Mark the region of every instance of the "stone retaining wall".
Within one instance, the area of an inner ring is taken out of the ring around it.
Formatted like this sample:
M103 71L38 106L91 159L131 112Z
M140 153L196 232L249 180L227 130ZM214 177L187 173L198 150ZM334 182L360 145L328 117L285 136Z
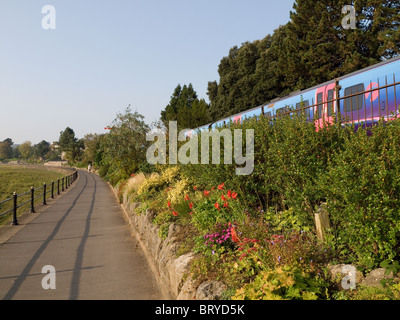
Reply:
M134 211L139 205L130 201L125 195L121 206L130 225L132 234L134 235L140 244L155 275L160 288L165 299L170 300L214 300L219 299L219 295L227 288L223 283L215 281L209 281L202 284L198 287L195 287L194 282L190 277L183 277L188 272L190 263L194 256L193 252L177 257L177 251L180 245L177 241L177 236L181 227L175 224L170 225L167 238L163 241L159 236L159 227L153 224L154 214L151 210L147 210L145 214L138 214ZM117 195L115 188L113 192Z

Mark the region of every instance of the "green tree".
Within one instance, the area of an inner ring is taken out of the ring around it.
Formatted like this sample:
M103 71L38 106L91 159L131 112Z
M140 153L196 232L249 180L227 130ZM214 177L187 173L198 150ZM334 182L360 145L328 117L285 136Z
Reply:
M237 113L255 106L259 101L259 97L254 94L254 88L257 83L257 78L256 73L257 67L257 63L260 58L262 53L270 47L270 38L268 35L265 39L252 42L246 42L239 48L235 46L231 48L227 57L222 58L218 70L220 78L219 83L215 81L208 83L208 95L211 103L210 110L211 119L215 120L219 118Z
M29 141L27 141L18 146L18 148L22 158L26 160L30 158L32 156L33 152L32 143Z
M161 113L161 121L167 129L170 121L178 121L178 129L195 128L207 123L209 121L208 114L208 105L203 98L199 100L196 92L193 88L192 84L182 86L179 84L175 89L169 104L166 107Z
M361 0L354 2L357 14L357 28L364 37L361 43L365 54L379 60L383 58L388 59L400 54L400 35L399 31L400 21L400 1L383 0ZM358 37L358 40L362 37Z
M96 161L96 154L98 150L99 146L100 140L101 135L95 134L86 134L83 139L84 145L83 161L86 163L95 163Z
M76 162L80 160L80 157L83 153L84 144L83 140L79 140L75 137L75 133L73 129L67 127L64 131L60 132L60 137L58 143L61 151L66 152L66 157L68 161L72 162Z
M115 170L121 172L123 175L128 176L133 172L137 171L141 163L146 162L146 153L149 142L146 141L146 134L149 130L149 126L144 121L144 116L140 114L136 111L132 113L129 107L122 113L118 113L111 126L112 130L105 137L103 142L102 161L102 165L109 165L113 166Z
M8 138L1 142L0 143L0 160L2 160L11 159L13 154L12 145L14 144L12 140L13 139Z
M34 155L44 160L47 154L50 150L50 143L44 140L42 140L42 141L34 146Z

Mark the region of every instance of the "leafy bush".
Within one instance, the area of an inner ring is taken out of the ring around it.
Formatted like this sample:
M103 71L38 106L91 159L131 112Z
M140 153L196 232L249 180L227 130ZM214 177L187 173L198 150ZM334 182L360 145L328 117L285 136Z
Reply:
M253 174L249 176L237 176L235 172L236 164L228 165L190 165L180 166L182 174L198 185L215 185L221 181L229 181L230 187L240 193L242 208L261 208L265 213L265 217L277 228L276 232L290 229L314 231L314 212L323 202L327 202L332 225L333 240L331 244L341 260L358 263L367 268L377 266L381 260L397 258L400 254L400 208L397 200L400 196L400 121L394 121L389 124L382 124L367 130L360 127L357 132L353 126L343 127L340 122L328 125L317 132L313 123L307 123L303 117L285 117L277 118L272 125L270 120L263 118L256 120L246 120L240 125L232 125L229 129L255 129L255 166ZM205 230L216 222L218 214L211 215L213 200L199 204L196 210L203 212L197 218L198 225Z
M334 125L327 129L316 132L314 124L306 122L304 118L298 117L291 119L286 116L275 120L272 126L270 120L265 118L247 120L240 125L232 125L229 130L242 129L244 133L248 129L254 129L255 137L255 166L253 174L249 176L237 176L235 171L237 164L227 165L223 164L224 159L221 152L221 165L182 165L181 170L184 175L192 178L195 184L204 185L214 185L222 181L229 181L230 186L242 195L242 204L247 207L261 207L265 209L272 208L278 211L283 211L291 208L299 221L303 226L313 227L313 210L325 199L325 195L317 182L326 169L328 161L337 145L339 145L338 135L339 125ZM221 148L223 142L221 138Z
M300 269L295 269L285 266L287 267L279 267L273 270L263 271L258 274L254 281L245 285L240 289L238 289L232 299L235 300L309 300L326 299L326 289L329 285L322 277L312 274L305 273Z
M165 171L163 171L161 175L157 173L154 173L147 179L142 183L137 192L140 195L146 193L156 193L161 191L168 187L175 181L179 179L179 168L176 166L170 166L172 167L167 167Z
M330 161L325 175L322 176L319 184L326 195L336 241L342 244L340 253L352 261L357 261L368 269L377 266L381 260L393 259L400 254L399 246L400 232L400 221L399 217L400 205L398 201L400 194L400 123L396 121L388 125L378 125L368 131L359 129L357 133L343 131L343 147L340 152L336 152Z
M229 223L235 221L242 221L245 217L243 208L237 193L230 190L226 191L224 182L216 187L211 188L210 190L198 191L196 193L201 195L202 200L193 207L192 222L199 230L204 231L208 230L217 223Z

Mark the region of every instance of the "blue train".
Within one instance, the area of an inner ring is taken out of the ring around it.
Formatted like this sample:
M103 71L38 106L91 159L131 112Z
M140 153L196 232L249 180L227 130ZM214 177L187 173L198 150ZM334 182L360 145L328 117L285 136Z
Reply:
M308 121L314 121L317 131L327 123L332 123L339 114L345 124L355 124L355 126L371 126L377 123L382 118L386 121L400 117L399 113L400 103L400 56L379 63L352 73L305 90L292 93L285 97L276 99L259 106L189 131L185 134L189 137L197 130L202 131L221 127L232 122L239 123L249 118L265 116L272 119L278 116L291 115L295 112L305 112Z

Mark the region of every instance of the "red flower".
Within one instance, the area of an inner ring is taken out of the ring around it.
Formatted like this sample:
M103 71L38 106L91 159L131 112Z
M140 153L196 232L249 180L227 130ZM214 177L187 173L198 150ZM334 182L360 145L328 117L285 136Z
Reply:
M210 192L211 191L204 190L204 194L205 196L209 196Z
M173 215L176 216L180 215L176 212L174 211L173 211Z
M192 212L188 213L191 215L194 213Z
M219 185L218 188L219 190L223 190L224 189L224 185L226 184L223 183Z
M232 196L231 194L232 199L236 199L236 198L238 194L234 192L232 192Z
M134 177L136 175L133 173L132 172L131 177Z
M228 202L225 202L223 206L224 208L228 208L229 206Z
M190 201L190 199L188 195L186 193L184 200L186 201Z
M231 227L231 231L232 241L236 242L234 243L239 243L240 241L240 240L237 235L236 232L235 227Z
M168 201L167 205L170 209L171 207L171 201Z
M224 196L223 194L221 197L221 198L224 202L225 201L227 200Z
M228 198L231 198L232 197L232 193L230 189L227 194Z
M189 208L192 209L194 204L193 203L192 201L190 204L189 202Z
M195 186L192 188L195 190L197 190L197 187Z
M216 209L220 210L220 206L218 202L216 203L214 204L216 205L214 205Z

